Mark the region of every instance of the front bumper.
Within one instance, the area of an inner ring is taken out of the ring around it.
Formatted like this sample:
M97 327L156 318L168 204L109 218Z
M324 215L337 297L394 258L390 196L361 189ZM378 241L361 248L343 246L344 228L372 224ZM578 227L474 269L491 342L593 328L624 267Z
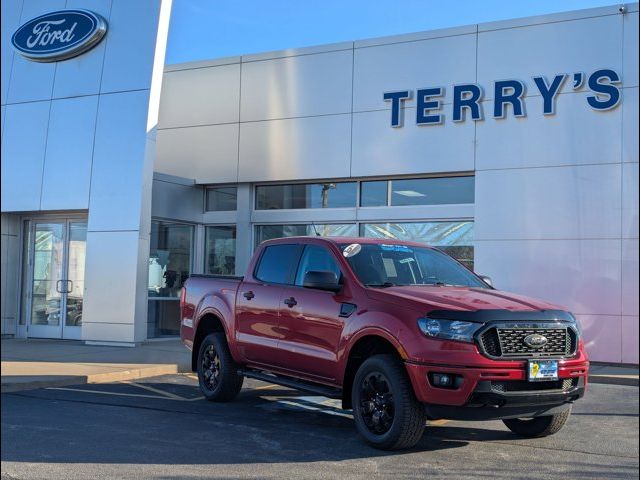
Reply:
M425 408L428 416L432 419L442 418L464 420L486 420L529 417L557 414L569 408L570 404L584 395L585 391L585 378L578 378L576 385L564 390L532 391L500 393L492 389L491 382L485 381L479 383L466 404L462 406L440 405L426 404Z
M504 418L524 416L521 412L532 412L547 411L559 407L567 408L568 404L583 396L587 387L588 361L581 351L575 359L564 359L559 361L558 375L560 386L565 379L569 382L566 387L561 386L557 388L514 391L496 391L496 385L521 385L524 389L528 388L526 373L527 361L494 362L483 359L483 365L471 366L450 366L438 364L426 364L406 362L406 368L412 383L417 399L427 405L429 415L435 418L465 418L470 415L474 418ZM441 388L432 385L429 379L430 373L444 373L461 377L461 381L457 383L457 388ZM487 412L480 414L481 408ZM475 417L471 411L476 411Z

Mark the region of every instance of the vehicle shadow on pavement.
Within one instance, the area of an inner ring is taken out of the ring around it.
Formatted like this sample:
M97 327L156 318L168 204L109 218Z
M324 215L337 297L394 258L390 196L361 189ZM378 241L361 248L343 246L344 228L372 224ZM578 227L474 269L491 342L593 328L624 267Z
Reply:
M446 439L426 434L414 449L391 452L377 450L365 444L358 435L349 412L339 409L332 401L318 397L303 397L300 393L278 387L267 390L246 389L232 403L213 403L202 400L192 386L190 399L185 396L185 390L171 383L154 382L143 385L149 395L134 393L130 385L120 384L82 385L75 388L44 389L2 395L2 462L180 464L221 464L289 463L348 460L447 450L466 446L469 442L458 439ZM180 398L154 398L152 388Z

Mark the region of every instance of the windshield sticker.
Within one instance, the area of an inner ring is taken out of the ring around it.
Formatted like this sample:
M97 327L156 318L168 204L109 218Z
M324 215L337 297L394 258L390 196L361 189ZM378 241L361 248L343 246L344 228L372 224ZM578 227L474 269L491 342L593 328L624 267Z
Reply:
M352 257L356 255L360 252L362 248L360 244L351 244L344 248L343 255L346 259Z
M405 245L398 245L382 244L381 243L380 248L385 251L403 252L407 252L412 253L413 251L412 249Z

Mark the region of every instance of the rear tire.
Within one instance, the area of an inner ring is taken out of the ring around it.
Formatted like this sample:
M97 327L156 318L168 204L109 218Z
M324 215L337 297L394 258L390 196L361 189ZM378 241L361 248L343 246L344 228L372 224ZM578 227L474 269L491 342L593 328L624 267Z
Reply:
M241 390L244 377L238 374L238 367L231 356L224 333L218 332L210 334L203 340L198 354L197 371L200 390L207 400L218 402L226 402L234 399Z
M376 448L386 450L395 450L413 447L421 438L425 429L426 417L424 407L415 397L412 386L402 362L393 355L374 355L366 360L360 367L355 376L352 389L353 413L357 429L367 443Z
M502 421L512 432L524 437L530 438L545 437L556 433L561 430L571 415L571 406L565 411L555 415L537 417L529 419L506 419Z

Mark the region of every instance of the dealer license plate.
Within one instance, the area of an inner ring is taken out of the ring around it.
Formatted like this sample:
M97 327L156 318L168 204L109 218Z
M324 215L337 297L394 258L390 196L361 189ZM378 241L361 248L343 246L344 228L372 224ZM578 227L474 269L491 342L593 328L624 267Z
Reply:
M528 380L532 382L539 381L552 381L558 379L558 364L557 360L528 360Z

